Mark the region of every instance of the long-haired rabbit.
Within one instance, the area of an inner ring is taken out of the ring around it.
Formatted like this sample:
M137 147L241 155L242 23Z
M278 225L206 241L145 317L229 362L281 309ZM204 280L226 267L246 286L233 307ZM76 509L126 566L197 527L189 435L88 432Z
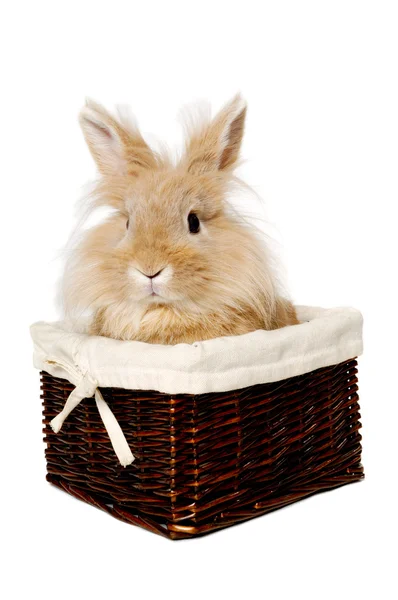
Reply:
M241 96L237 96L212 119L191 131L182 157L176 166L166 157L153 151L145 142L131 116L124 108L114 118L101 106L91 101L81 110L80 123L88 146L101 174L95 190L93 206L109 206L116 210L105 221L87 230L67 261L63 282L63 298L66 314L89 312L91 317L90 333L120 339L165 344L190 343L211 338L241 334L260 329L274 329L298 323L293 305L278 294L275 278L270 267L268 253L257 232L230 210L228 195L236 180L233 171L238 159L244 128L246 106Z

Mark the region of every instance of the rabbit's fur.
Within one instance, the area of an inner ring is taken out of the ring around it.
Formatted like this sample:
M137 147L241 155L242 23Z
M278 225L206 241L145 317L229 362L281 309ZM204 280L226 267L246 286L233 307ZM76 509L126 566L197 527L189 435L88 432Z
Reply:
M64 304L67 314L89 312L91 316L90 333L120 339L164 344L187 343L216 337L241 334L259 329L273 329L297 323L294 307L289 301L279 296L266 249L258 234L231 211L226 197L236 181L232 172L237 163L244 129L246 104L237 96L212 119L190 133L184 154L177 165L150 149L131 118L121 111L116 119L101 106L89 101L81 111L80 122L84 135L101 175L95 191L94 206L105 205L115 208L114 213L103 222L86 231L67 262L63 283Z

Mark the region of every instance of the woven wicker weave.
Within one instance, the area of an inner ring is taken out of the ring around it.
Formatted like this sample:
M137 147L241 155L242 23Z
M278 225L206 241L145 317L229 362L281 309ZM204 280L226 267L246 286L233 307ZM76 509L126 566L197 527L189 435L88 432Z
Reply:
M73 387L69 382L42 372L42 383L48 480L73 495L108 512L123 521L141 526L172 539L186 538L207 533L268 512L315 493L362 479L359 411L357 389L356 364L354 360L274 383L269 383L229 392L198 395L176 395L101 387L102 394L120 424L136 460L126 469L119 465L93 399L86 399L73 411L58 434L52 432L49 422L63 407Z

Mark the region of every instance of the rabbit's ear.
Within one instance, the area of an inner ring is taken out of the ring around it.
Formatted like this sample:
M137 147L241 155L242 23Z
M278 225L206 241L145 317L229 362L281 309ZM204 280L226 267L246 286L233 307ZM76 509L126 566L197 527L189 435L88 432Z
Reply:
M79 121L87 144L100 172L107 175L137 174L137 170L141 168L150 168L156 166L156 160L152 151L143 139L135 124L134 119L126 107L118 107L118 120L109 114L105 108L91 100L87 100L79 116Z
M247 107L242 97L238 94L217 114L211 122L204 125L198 130L191 133L184 161L188 170L195 173L201 173L219 170L229 170L235 167L238 159L243 135Z

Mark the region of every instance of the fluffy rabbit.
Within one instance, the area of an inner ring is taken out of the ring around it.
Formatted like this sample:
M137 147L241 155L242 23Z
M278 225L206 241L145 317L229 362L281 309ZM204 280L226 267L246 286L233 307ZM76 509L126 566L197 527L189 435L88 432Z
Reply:
M185 151L177 165L173 165L170 159L154 152L143 139L132 118L124 109L114 118L100 105L89 101L81 111L80 122L88 146L101 174L94 194L93 207L107 205L116 210L105 221L85 231L67 263L63 283L64 306L67 314L89 312L91 316L90 333L120 339L164 344L189 343L216 337L241 334L260 329L274 329L298 323L293 305L278 294L267 251L257 232L230 210L227 195L238 180L232 175L238 159L244 128L246 106L241 96L237 96L214 117L190 132Z

